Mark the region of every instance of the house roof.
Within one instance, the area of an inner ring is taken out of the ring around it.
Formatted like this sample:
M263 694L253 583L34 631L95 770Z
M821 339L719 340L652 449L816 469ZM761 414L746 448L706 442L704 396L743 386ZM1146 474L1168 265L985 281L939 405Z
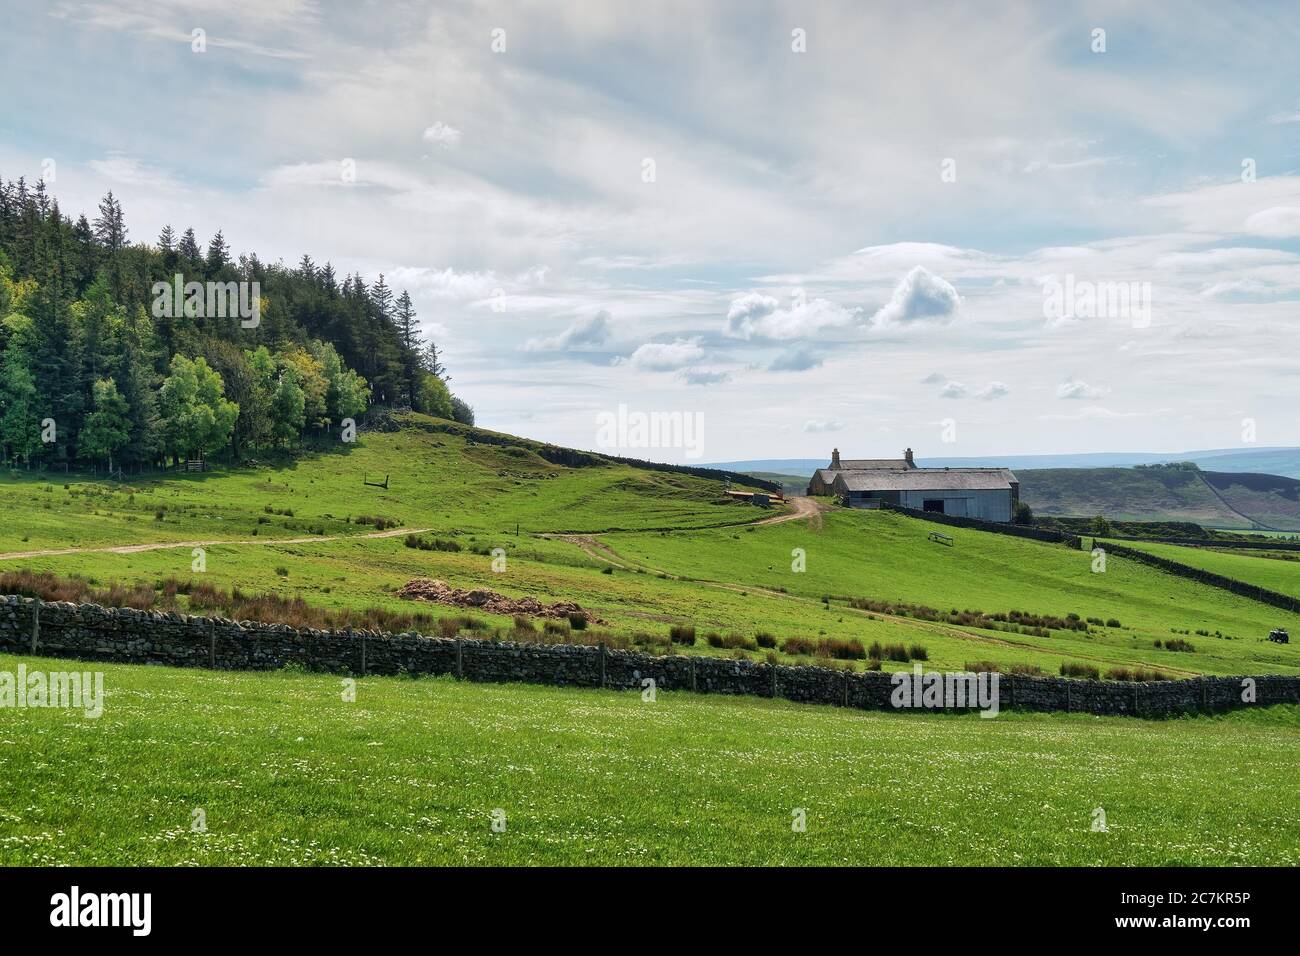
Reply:
M828 486L832 484L835 477L841 472L828 468L822 468L816 470L813 477L814 479L819 478Z
M842 492L855 491L892 491L1005 490L1018 480L1008 468L918 468L905 471L886 469L839 472L834 483L835 489Z

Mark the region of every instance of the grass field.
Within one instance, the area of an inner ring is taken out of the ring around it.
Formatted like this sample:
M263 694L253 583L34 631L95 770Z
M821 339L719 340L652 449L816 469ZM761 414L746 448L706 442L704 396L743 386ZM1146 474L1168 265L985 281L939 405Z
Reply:
M1021 610L1064 616L1070 613L1120 622L1121 626L1095 628L1088 634L1056 630L1049 639L999 633L996 639L1014 642L1014 649L988 647L990 659L1039 663L1045 658L1136 662L1206 673L1295 672L1300 668L1300 648L1280 647L1261 640L1273 626L1300 626L1300 617L1117 557L1109 556L1104 573L1094 573L1091 552L962 528L945 528L955 541L951 549L926 540L933 524L888 512L838 511L825 515L820 529L799 521L754 528L641 535L611 534L604 539L621 555L641 564L704 580L741 580L807 597L848 595L926 604L942 609ZM1175 630L1206 630L1227 636L1203 640L1195 653L1173 653L1154 648L1154 639L1167 637ZM806 552L806 572L791 572L791 552L798 547Z
M342 701L338 677L290 672L225 673L102 664L109 699L97 720L72 711L0 709L0 864L570 864L1296 864L1300 835L1293 772L1300 755L1300 708L1290 707L1157 722L1060 714L928 715L857 712L772 701L662 693L652 705L636 694L420 679L361 679L356 703ZM457 617L463 610L403 601L394 592L417 576L549 601L574 599L600 617L599 631L624 638L692 623L702 640L672 651L822 663L820 658L709 647L705 632L847 638L924 647L927 669L957 670L974 661L1057 672L1062 662L1155 667L1172 676L1300 671L1300 648L1260 640L1275 625L1300 631L1300 618L1118 557L1096 574L1089 551L955 527L951 549L926 540L934 525L892 513L834 510L790 516L729 501L718 482L615 464L571 468L545 460L536 444L412 417L400 432L367 434L355 445L213 474L165 476L118 488L83 478L0 477L0 507L20 519L0 524L0 568L152 587L172 578L303 600L320 609L414 611ZM919 608L1093 618L1084 631L1055 626L1038 634L926 617ZM1292 563L1195 551L1197 561L1236 562L1233 575L1282 590ZM1175 633L1205 631L1189 653L1155 646ZM442 551L405 547L408 530L441 542ZM475 615L504 635L510 618ZM1104 809L1109 832L1092 832L1095 810ZM806 813L806 833L791 830L795 810ZM190 830L195 809L204 811L206 831ZM506 570L493 570L493 548L504 549ZM493 810L505 812L505 832L492 831ZM879 602L869 610L847 606L850 597ZM203 547L203 571L192 569L194 546ZM0 671L16 669L20 658L0 656ZM388 490L362 484L389 474Z
M686 653L736 653L707 647L706 632L919 643L933 667L958 669L973 661L1037 667L1052 674L1067 660L1100 667L1147 665L1175 676L1300 671L1300 646L1279 647L1259 640L1276 626L1300 630L1300 617L1114 557L1103 574L1093 573L1091 555L1056 545L955 528L953 548L926 541L931 524L889 513L833 510L813 519L761 525L745 524L774 514L728 500L717 482L624 466L566 467L543 460L535 443L488 444L492 435L411 415L400 432L365 434L356 445L228 472L171 476L119 488L81 479L56 482L22 476L0 480L0 505L24 519L0 526L0 571L26 569L112 582L156 584L166 578L197 579L221 588L298 597L327 610L426 611L442 617L461 611L402 601L394 593L414 577L435 577L464 588L485 587L516 597L577 601L603 619L602 628L621 635L665 634L670 624L694 624L702 641ZM921 620L906 609L872 614L845 607L844 597L925 605L945 611L1023 612L1121 622L1035 635ZM405 528L454 543L461 551L420 551L403 546ZM1192 653L1166 651L1154 642L1184 631L1207 631ZM375 537L374 516L401 523L395 537ZM194 542L204 542L205 571L191 572ZM388 490L363 486L364 476L392 476ZM489 552L503 548L508 569L496 573ZM490 628L510 628L509 618L483 616ZM806 556L806 571L791 570L796 548Z
M1152 542L1124 541L1118 543L1126 547L1146 551L1164 558L1300 598L1300 552L1241 549L1191 547Z
M1289 707L1158 722L1076 715L1006 714L997 718L869 713L762 700L662 693L650 704L634 693L459 683L451 679L370 678L359 681L355 703L343 702L337 677L284 672L226 673L105 665L105 713L91 720L76 711L0 709L0 865L363 864L862 864L1295 865L1300 862L1300 803L1293 782L1300 755L1300 709ZM26 665L65 670L69 662L0 656L0 671ZM1104 811L1108 832L1091 830L1097 807ZM806 832L793 832L794 811L805 810ZM493 810L504 810L505 832L492 831ZM203 810L207 831L193 833L194 810Z

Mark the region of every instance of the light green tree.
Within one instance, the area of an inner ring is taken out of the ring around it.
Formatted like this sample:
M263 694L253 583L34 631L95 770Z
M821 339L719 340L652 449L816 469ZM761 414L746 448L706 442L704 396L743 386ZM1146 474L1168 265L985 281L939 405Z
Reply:
M299 373L294 365L287 365L281 369L278 382L271 404L271 435L277 444L286 444L301 433L305 418L306 398Z
M159 393L159 407L163 451L177 461L181 455L206 454L219 449L227 444L239 413L239 405L224 398L224 386L220 375L210 368L202 357L191 360L178 354L171 359L169 375L165 378Z
M79 448L83 456L93 459L106 458L111 473L115 453L128 443L130 435L130 409L127 400L119 394L116 383L110 378L95 380L92 389L93 410L86 417L79 439Z

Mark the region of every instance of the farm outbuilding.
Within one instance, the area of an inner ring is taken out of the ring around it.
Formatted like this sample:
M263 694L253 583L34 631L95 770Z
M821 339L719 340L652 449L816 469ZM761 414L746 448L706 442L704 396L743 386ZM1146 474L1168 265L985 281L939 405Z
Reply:
M920 468L915 465L911 449L906 450L902 459L841 459L836 448L828 468L818 470L810 481L808 494L833 494L850 507L877 508L886 503L913 509L1000 522L1010 522L1019 493L1019 483L1014 473L1004 468Z

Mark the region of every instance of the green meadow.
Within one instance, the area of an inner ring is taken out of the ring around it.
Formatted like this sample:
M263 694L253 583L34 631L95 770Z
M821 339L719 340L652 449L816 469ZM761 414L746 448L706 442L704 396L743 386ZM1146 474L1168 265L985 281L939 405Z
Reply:
M107 664L103 715L93 720L74 710L0 709L0 865L654 864L1161 865L1295 865L1300 862L1300 822L1293 778L1300 759L1300 708L1290 706L1157 722L1060 714L926 715L860 712L766 700L663 692L648 703L638 693L461 683L449 678L369 678L358 680L354 702L344 701L339 677L291 672L231 673ZM0 656L0 668L67 669L69 662Z
M1124 542L1119 543L1126 547L1147 551L1163 558L1246 582L1284 594L1300 597L1300 552L1247 549L1211 548L1188 547L1154 542Z

